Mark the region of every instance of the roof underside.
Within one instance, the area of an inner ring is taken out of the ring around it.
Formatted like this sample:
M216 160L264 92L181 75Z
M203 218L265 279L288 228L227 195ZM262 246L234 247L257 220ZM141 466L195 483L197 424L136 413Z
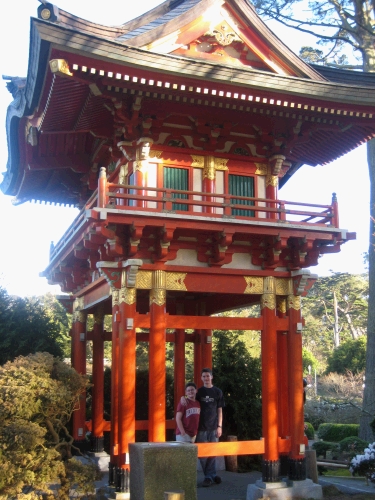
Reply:
M81 205L96 187L98 167L116 162L122 154L116 144L123 140L133 142L144 136L153 137L154 147L185 148L194 153L245 157L252 161L267 162L274 154L282 154L291 165L281 184L302 164L323 164L338 158L375 135L375 81L372 75L352 80L352 73L310 67L289 51L262 23L248 3L242 0L169 0L143 16L121 26L108 28L83 20L52 7L53 15L49 21L38 19L32 21L29 69L27 83L16 78L10 82L16 101L9 107L7 121L9 160L2 190L22 201L33 199ZM217 12L220 23L207 32L207 12ZM51 5L43 3L38 10L40 17ZM27 141L22 143L26 129Z

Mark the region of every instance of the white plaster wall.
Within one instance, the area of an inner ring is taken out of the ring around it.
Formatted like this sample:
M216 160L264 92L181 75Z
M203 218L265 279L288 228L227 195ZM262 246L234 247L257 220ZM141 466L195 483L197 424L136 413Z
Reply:
M265 176L257 175L255 178L257 184L258 194L258 198L266 198L266 178ZM260 218L266 218L266 213L264 212L257 212L256 216ZM265 202L259 202L259 206L265 206Z
M153 163L149 163L147 173L147 186L150 187L157 187L157 164ZM150 208L157 208L157 203L155 202L148 201L147 203L147 207ZM147 191L147 196L155 196L157 193L154 191Z
M193 191L195 191L202 192L202 190L203 170L198 168L194 168L193 171ZM198 206L194 205L193 205L193 211L196 212L202 212L202 208L199 204ZM203 201L202 200L202 196L194 195L193 196L193 200Z

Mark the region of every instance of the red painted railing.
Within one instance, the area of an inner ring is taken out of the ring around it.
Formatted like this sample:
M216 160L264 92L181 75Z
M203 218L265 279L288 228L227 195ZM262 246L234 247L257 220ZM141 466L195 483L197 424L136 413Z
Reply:
M236 196L229 194L210 193L193 191L128 185L108 182L104 170L99 177L98 190L94 192L81 211L60 240L53 248L50 255L50 263L57 256L74 235L82 231L85 223L85 211L96 207L101 208L114 208L128 213L134 211L141 212L175 213L182 217L202 217L222 219L224 223L234 220L278 222L318 227L327 226L338 229L338 205L335 193L334 192L331 205L312 204L263 198ZM241 215L233 215L239 211L241 211ZM175 205L180 205L177 210ZM185 210L180 210L182 205Z

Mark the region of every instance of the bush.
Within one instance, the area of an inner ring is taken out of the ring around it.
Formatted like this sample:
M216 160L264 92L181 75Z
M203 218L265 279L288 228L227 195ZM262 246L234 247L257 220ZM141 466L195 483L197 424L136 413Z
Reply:
M314 443L313 442L312 448L317 451L316 452L317 457L322 455L325 459L327 451L338 451L339 447L338 443L333 442L319 441Z
M334 372L344 374L349 370L354 373L359 373L365 369L366 357L366 336L362 336L357 339L350 339L341 343L339 347L335 348L332 353L328 358L328 365L326 371L326 373Z
M348 437L358 437L359 428L359 424L334 424L326 423L320 425L317 432L318 437L323 440L331 441L335 442L339 442Z
M339 443L341 453L342 452L350 452L354 454L362 453L364 449L368 447L369 443L357 437L351 436L344 439Z
M367 446L369 447L364 450L364 454L358 455L351 460L350 470L353 475L359 474L358 475L366 476L371 482L375 483L375 442Z
M307 422L306 421L304 425L305 427L305 434L309 440L313 440L314 438L314 429L311 423Z

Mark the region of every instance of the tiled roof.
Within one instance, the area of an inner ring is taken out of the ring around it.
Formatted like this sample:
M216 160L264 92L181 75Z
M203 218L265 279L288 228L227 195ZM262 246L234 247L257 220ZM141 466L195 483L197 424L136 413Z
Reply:
M159 27L183 14L200 2L200 0L186 0L179 3L173 8L169 11L163 15L147 24L140 26L129 32L121 36L116 40L120 41L130 40L129 39L143 34L154 29Z

